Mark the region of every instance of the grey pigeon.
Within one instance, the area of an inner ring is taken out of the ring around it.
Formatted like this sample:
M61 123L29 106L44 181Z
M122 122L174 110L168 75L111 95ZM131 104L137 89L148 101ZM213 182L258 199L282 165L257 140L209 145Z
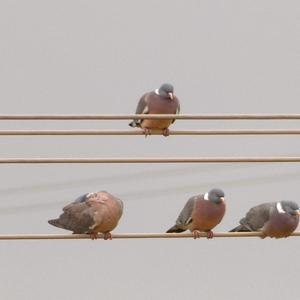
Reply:
M245 217L240 220L240 225L230 231L235 232L245 231L247 232L258 231L262 232L262 238L268 237L281 238L290 236L294 231L297 227L299 222L299 208L298 204L292 201L282 201L278 202L274 202L264 203L256 206L250 209L247 213Z
M172 85L165 82L160 88L154 91L144 94L139 101L136 111L136 114L178 114L180 110L180 106L178 98L174 94L174 89ZM151 134L151 130L162 130L164 136L169 136L169 126L176 120L168 119L144 119L142 120L134 120L128 124L132 127L138 127L143 128L146 136Z
M220 223L225 213L226 208L224 200L224 192L220 189L211 189L208 193L191 197L187 202L176 221L176 224L167 231L167 233L182 232L188 229L192 232L195 238L199 238L201 231L207 233L207 238L212 238L213 234L212 229Z

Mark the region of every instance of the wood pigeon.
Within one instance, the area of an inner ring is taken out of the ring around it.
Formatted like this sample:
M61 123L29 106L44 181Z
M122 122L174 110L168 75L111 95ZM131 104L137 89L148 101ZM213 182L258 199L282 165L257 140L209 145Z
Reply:
M247 213L245 217L240 220L240 225L230 231L233 232L237 232L244 231L249 232L254 231L258 231L262 232L262 238L268 237L275 238L281 238L290 236L298 226L300 213L298 204L292 201L281 201L279 202L274 202L264 203L256 206L250 209Z
M111 235L110 232L117 226L118 222L122 215L123 209L123 202L106 191L99 191L101 192L90 193L82 195L73 202L63 208L63 212L58 219L49 220L48 223L54 226L73 231L74 234L89 234L92 239L96 239L99 232L104 234L104 240L111 239Z
M225 207L224 196L225 198L224 192L220 189L215 188L209 191L208 193L191 197L187 202L176 221L176 224L167 231L167 233L182 232L188 229L192 232L195 239L200 237L200 232L207 232L207 238L213 238L213 234L212 229L220 223L225 213L226 205Z
M180 106L178 98L174 94L174 89L172 85L167 83L163 83L160 88L148 93L144 94L139 101L136 111L136 114L178 114L180 110ZM145 135L146 136L151 134L151 130L162 130L164 136L169 136L169 131L168 127L176 120L168 119L144 119L142 120L133 120L128 126L134 127L138 127L143 128Z

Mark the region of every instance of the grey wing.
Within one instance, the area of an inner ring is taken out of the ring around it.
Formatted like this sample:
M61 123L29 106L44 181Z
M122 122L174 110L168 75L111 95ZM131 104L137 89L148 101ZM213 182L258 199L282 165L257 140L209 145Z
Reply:
M189 225L192 221L192 215L193 209L195 204L196 196L194 196L189 199L180 213L176 221L176 225L179 227L184 228Z
M241 224L247 228L252 231L256 231L261 229L264 225L270 218L270 216L274 210L275 208L276 203L265 203L254 207L250 209L245 218L241 219L240 224Z
M142 96L138 103L137 108L135 113L138 114L144 114L148 113L147 98L147 94L146 94Z
M61 214L59 218L59 222L62 226L62 227L66 229L71 230L75 233L85 233L89 231L91 226L93 226L95 222L92 215L92 211L86 202L74 202L63 208L63 214Z
M149 112L149 110L147 102L147 94L146 94L142 96L138 103L137 108L135 114L148 114ZM139 125L141 124L143 120L142 120L138 119L140 120L136 120L133 122L137 125Z

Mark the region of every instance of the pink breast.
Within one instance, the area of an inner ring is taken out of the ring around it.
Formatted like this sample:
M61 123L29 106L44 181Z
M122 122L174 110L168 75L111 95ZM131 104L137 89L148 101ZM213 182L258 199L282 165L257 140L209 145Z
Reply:
M297 228L299 222L299 218L297 216L293 216L286 214L277 214L271 218L267 223L262 230L265 235L268 236L277 238L290 236L289 235Z
M193 222L191 224L189 229L192 231L193 230L197 229L202 231L209 230L213 229L216 225L220 223L225 213L225 205L224 203L216 204L210 201L202 200L198 200L200 201L196 201L193 213L192 214L192 218Z

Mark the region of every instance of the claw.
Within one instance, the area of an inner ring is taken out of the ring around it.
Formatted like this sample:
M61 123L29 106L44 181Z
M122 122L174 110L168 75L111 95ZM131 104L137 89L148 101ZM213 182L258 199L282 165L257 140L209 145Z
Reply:
M88 233L91 239L94 240L98 238L97 232L92 232Z
M110 232L105 232L103 235L104 240L109 240L107 239L112 240L112 236Z
M201 237L201 232L198 230L193 230L192 235L193 233L193 238L196 239Z
M148 135L151 135L151 130L149 128L145 128L143 130L145 135L145 139Z
M214 235L213 231L210 230L206 232L207 234L207 239L211 239L215 236Z
M163 129L163 136L167 137L168 136L170 135L170 130L168 128L164 128L166 129Z

